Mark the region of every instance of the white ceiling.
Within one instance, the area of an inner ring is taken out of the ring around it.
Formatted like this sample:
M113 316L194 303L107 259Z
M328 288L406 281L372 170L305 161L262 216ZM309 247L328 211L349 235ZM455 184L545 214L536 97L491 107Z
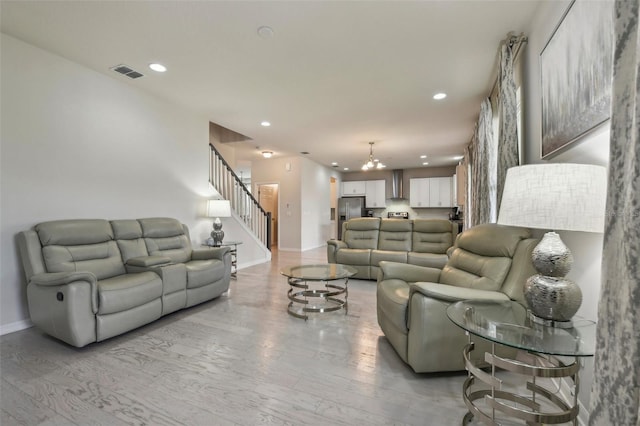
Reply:
M540 1L351 1L1 1L1 31L181 105L222 126L250 137L254 140L235 144L238 160L257 159L261 150L273 150L276 156L295 155L308 150L310 159L329 166L333 161L357 171L368 156L369 141L375 141L374 154L391 168L421 167L420 154L427 154L431 166L457 163L452 156L461 155L472 134L482 98L487 95L495 79L498 44L509 32L526 33ZM146 75L133 81L109 69L123 63ZM169 67L165 74L154 73L147 66L156 61ZM273 28L273 38L261 38L256 30L263 25ZM432 95L442 90L449 94L445 101L433 101ZM259 124L266 119L273 125L267 129Z

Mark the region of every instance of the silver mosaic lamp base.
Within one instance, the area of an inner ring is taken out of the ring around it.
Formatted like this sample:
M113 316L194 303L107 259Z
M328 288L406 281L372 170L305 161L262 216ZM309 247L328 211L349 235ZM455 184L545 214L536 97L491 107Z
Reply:
M572 327L571 319L580 307L582 300L582 292L576 283L563 277L570 271L573 261L573 257L570 251L555 232L548 232L543 237L541 241L534 249L532 253L532 259L534 266L539 273L529 278L526 282L524 288L524 296L533 315L533 320L547 325L565 328Z
M214 246L220 246L222 243L224 236L224 232L222 229L222 223L220 219L216 218L213 223L213 229L210 235L211 235L212 238L214 242Z

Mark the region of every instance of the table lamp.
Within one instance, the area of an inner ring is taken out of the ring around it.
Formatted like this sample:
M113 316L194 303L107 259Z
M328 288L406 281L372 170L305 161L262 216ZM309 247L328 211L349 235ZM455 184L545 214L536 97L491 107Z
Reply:
M215 246L221 246L224 237L224 233L222 230L222 223L219 217L231 217L230 200L216 199L217 200L208 200L207 205L207 216L215 218L213 222L213 229L210 235L213 240Z
M602 233L604 229L607 175L606 168L602 166L565 163L526 165L508 169L498 219L499 224L550 230L558 230ZM524 296L529 306L534 322L562 328L572 328L571 319L580 307L582 300L582 293L577 284L565 278L573 263L573 256L556 232L547 232L532 252L533 264L538 273L527 280L524 286Z

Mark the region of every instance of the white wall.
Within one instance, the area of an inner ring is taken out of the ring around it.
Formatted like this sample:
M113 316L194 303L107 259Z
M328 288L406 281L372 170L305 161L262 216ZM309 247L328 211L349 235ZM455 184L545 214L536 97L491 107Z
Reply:
M327 240L334 238L333 231L333 227L330 219L331 207L331 178L338 178L339 173L303 157L301 160L302 169L301 192L302 208L301 249L306 250L324 246Z
M301 247L301 229L300 225L301 211L301 157L275 157L271 158L253 161L251 170L253 193L257 194L257 184L278 184L279 202L278 249L286 251L299 251Z
M608 122L571 145L561 153L547 160L540 159L541 145L541 97L539 56L570 3L568 0L543 3L532 21L532 26L528 34L529 39L524 58L524 69L525 77L523 114L525 118L524 123L524 160L525 164L551 162L566 162L603 165L608 167L609 159L609 126ZM574 265L567 277L579 284L583 294L583 303L577 315L593 320L597 320L597 307L600 291L601 282L602 234L596 234L573 232L558 232L566 245L572 250L574 257ZM589 394L592 378L593 365L592 358L586 358L584 368L581 375L581 390L579 398L584 409L588 409ZM581 411L581 419L586 418L586 411ZM576 211L576 216L581 213Z
M278 249L285 251L300 251L323 246L332 237L331 232L330 212L331 204L331 177L335 177L340 185L340 176L338 172L302 157L293 156L291 157L276 157L252 162L252 184L255 188L257 184L275 183L279 184L279 230Z
M3 34L1 58L1 189L0 248L1 266L0 289L0 333L9 332L28 324L24 280L15 243L16 234L42 221L75 218L101 218L112 219L157 216L175 217L190 227L192 239L196 245L208 236L212 222L202 217L204 199L213 194L208 186L209 124L207 119L154 97L120 80L118 76L106 76Z

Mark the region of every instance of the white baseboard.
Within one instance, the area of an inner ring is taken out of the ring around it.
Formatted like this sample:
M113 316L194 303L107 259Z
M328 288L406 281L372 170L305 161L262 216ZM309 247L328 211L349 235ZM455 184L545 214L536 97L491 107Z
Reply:
M271 261L271 255L267 258L261 259L257 259L253 261L239 264L237 266L237 270L239 270L250 267L256 265L269 262Z
M326 243L322 243L322 244L312 247L306 247L301 249L302 252L306 251L313 250L323 247L326 247L327 245Z
M0 325L0 336L3 335L8 334L26 329L33 327L33 323L28 319L23 320L4 325Z

